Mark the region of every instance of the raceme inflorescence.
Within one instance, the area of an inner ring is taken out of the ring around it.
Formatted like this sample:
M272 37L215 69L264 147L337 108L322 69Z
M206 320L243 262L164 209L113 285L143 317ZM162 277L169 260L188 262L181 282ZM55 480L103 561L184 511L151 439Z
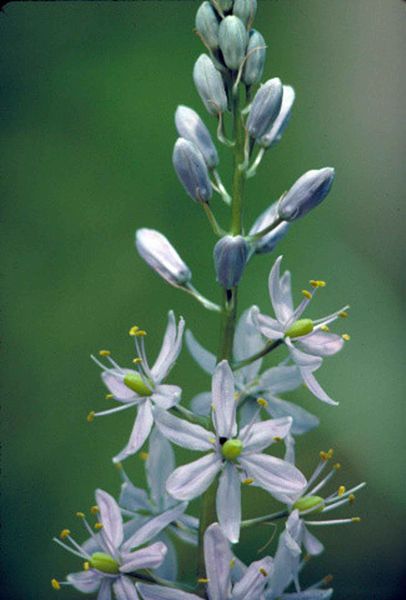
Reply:
M205 0L196 11L195 29L206 50L194 61L193 82L210 120L215 120L217 139L234 158L234 172L228 190L219 173L219 152L207 127L195 109L181 105L175 111L175 124L178 135L173 151L173 167L187 195L204 211L216 240L213 251L215 274L221 293L221 303L207 298L193 285L191 270L162 232L147 228L137 229L134 242L139 255L166 282L196 299L204 309L217 314L221 322L218 352L207 350L174 312L170 310L161 349L153 363L147 356L146 331L135 325L129 329L136 351L130 367L118 364L107 349L92 357L99 368L111 408L88 413L88 422L127 409L129 437L125 446L113 457L123 482L118 499L98 488L90 515L76 513L84 528L85 540L78 542L66 528L54 541L77 557L79 569L62 580L52 579L54 589L70 586L81 592L97 594L98 600L190 600L204 598L211 600L328 600L333 594L329 578L303 584L302 573L309 557L319 555L325 548L313 531L319 527L359 522L359 518L346 514L344 518L332 519L326 514L339 507L352 505L364 482L347 490L342 484L330 487L341 466L332 462L333 450L323 451L313 473L307 476L298 467L295 448L296 438L319 426L319 419L294 401L280 397L303 386L317 399L333 407L338 404L314 377L325 359L341 351L350 337L329 330L348 315L348 306L339 306L330 314L314 319L308 317L308 304L315 304L326 283L318 279L311 280L303 291L300 304L293 304L291 273L282 267L282 256L272 260L268 282L271 307L263 314L254 301L237 317L237 292L248 263L272 252L296 222L322 203L331 189L336 172L330 166L307 171L254 221L247 234L243 221L244 191L267 154L281 139L291 116L295 99L294 89L275 76L261 84L267 51L265 39L253 26L257 8L257 0ZM180 385L169 384L166 379L182 351L183 341L197 364L211 379L211 387L188 402L183 397ZM272 552L268 542L247 566L238 557L239 536L265 524L275 533L276 522L282 524ZM261 489L270 506L279 503L279 510L254 517L243 514L241 498L252 494L249 488ZM137 455L145 460L147 489L134 485L123 466ZM177 545L188 544L194 565L185 582L178 577ZM216 217L216 195L228 208L231 220L225 230ZM185 459L177 461L173 445L189 450ZM190 513L189 503L199 499L199 518ZM278 359L264 367L267 358ZM276 457L274 448L285 449Z

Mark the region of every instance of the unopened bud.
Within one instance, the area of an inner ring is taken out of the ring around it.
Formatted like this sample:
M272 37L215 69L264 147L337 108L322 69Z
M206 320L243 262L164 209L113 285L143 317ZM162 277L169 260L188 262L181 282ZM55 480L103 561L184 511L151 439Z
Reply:
M234 0L233 10L233 14L240 18L246 27L250 27L254 20L256 14L257 8L257 0Z
M175 115L175 122L177 130L180 136L193 143L199 149L209 169L216 167L219 161L217 151L214 145L209 132L207 128L197 113L189 107L183 106L178 106Z
M247 57L244 66L242 78L245 84L249 86L259 83L262 77L265 62L266 52L266 45L263 37L257 30L252 30L250 33L247 49Z
M202 54L197 60L194 66L193 77L196 88L206 108L210 114L216 115L227 111L227 99L223 81L220 73L215 67L212 60L206 54Z
M140 255L150 267L154 270L170 284L176 286L181 286L190 281L192 276L190 270L164 235L157 231L151 229L143 228L138 230L137 229L135 241L136 247Z
M218 36L219 24L216 13L209 1L204 1L200 6L197 12L195 22L196 29L201 36L208 47L213 50L218 49Z
M246 264L248 256L248 245L245 239L239 235L235 236L227 235L218 241L214 249L214 258L217 282L226 289L231 289L237 285L240 280Z
M293 221L302 217L321 203L330 191L334 179L335 173L333 168L328 167L318 170L311 170L301 176L280 201L278 211L281 218L288 221Z
M207 167L202 154L198 148L191 142L183 138L178 138L175 144L173 154L173 165L180 181L189 196L198 202L206 202L212 197L212 187L209 178Z
M282 101L283 91L283 87L279 78L273 78L260 87L255 96L252 104L247 122L247 129L251 137L258 140L268 131L279 113Z
M238 17L234 16L228 16L221 21L219 28L219 44L222 51L224 60L229 69L234 70L238 70L245 57L245 53L248 42L248 35L244 25Z
M292 107L295 99L295 94L294 89L290 86L283 86L283 95L281 107L279 113L270 129L263 135L259 141L260 146L267 148L279 142L286 127L290 119Z
M255 253L259 254L271 252L276 246L286 235L289 228L289 223L283 222L261 238L255 241L253 245ZM278 207L278 202L275 202L262 213L256 220L249 233L250 236L254 235L270 226L278 220L279 220Z

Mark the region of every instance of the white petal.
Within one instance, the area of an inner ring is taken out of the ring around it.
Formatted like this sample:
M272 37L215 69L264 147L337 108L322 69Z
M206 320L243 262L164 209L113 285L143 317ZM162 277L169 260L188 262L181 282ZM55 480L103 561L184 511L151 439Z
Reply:
M141 527L123 544L122 549L126 551L130 550L131 548L135 548L147 542L155 537L171 523L179 518L187 508L187 503L180 503L175 507L151 519Z
M268 403L266 410L274 418L289 416L293 419L291 430L292 435L300 435L313 429L319 425L319 419L300 406L288 401L282 400L273 396L266 395L266 399Z
M322 364L322 358L320 357L305 353L297 349L290 340L289 338L286 338L285 342L290 352L293 361L297 364L299 368L305 368L311 370L312 372L318 369Z
M213 416L216 428L217 434L220 437L230 438L235 436L237 431L236 416L236 408L237 404L234 395L234 377L231 369L227 361L223 360L217 366L212 381Z
M226 463L223 472L220 477L216 498L216 507L219 523L223 532L230 542L235 543L239 541L241 518L241 484L239 475L236 466L230 463Z
M103 533L113 545L113 548L117 549L123 541L123 526L120 508L114 498L106 492L102 490L97 490L95 495L96 499L96 503L100 511L100 520L103 525Z
M236 361L241 361L250 357L262 349L263 345L261 334L259 333L252 320L251 315L251 309L247 309L242 314L238 322L235 333L233 345L233 356ZM261 366L262 360L258 360L253 363L241 369L241 371L247 381L252 380L257 374Z
M125 402L130 402L135 400L139 397L136 393L124 384L123 379L124 375L129 373L131 374L136 373L132 370L126 369L119 370L114 368L107 371L102 372L101 376L104 383L112 395L118 400Z
M169 478L167 482L167 491L174 497L181 500L190 500L202 494L209 486L221 467L221 461L216 454L212 453L186 465L180 467L175 470Z
M151 398L157 406L163 409L168 409L179 403L181 396L181 388L175 385L161 384L156 388L151 396Z
M159 509L163 509L167 500L166 481L175 468L175 459L172 447L168 440L155 427L149 439L149 448L148 457L146 463L146 469L148 485L151 491L151 497L155 504Z
M306 336L297 339L296 344L306 352L318 356L330 356L335 354L340 351L345 343L341 336L333 333L324 332L320 330L316 330Z
M266 557L261 560L253 562L248 568L242 579L237 583L235 585L231 596L231 600L259 600L266 584L267 584L268 578L264 573L270 574L272 567L273 561L271 557Z
M249 476L253 478L256 483L268 491L278 500L284 503L289 504L296 499L303 491L306 485L306 480L302 473L294 466L278 458L262 454L251 454L253 455L239 457L239 462L246 470Z
M254 306L251 310L251 316L254 324L261 333L267 338L271 340L281 339L284 335L283 328L279 322L271 318L260 313L258 307Z
M166 376L176 360L180 352L182 344L182 339L185 323L181 317L177 328L175 317L173 311L170 311L168 315L168 322L162 346L159 354L151 371L154 380L161 382Z
M213 375L216 365L216 358L214 354L206 350L195 338L190 330L188 330L185 335L186 345L190 353L195 361L204 371L210 375Z
M159 566L163 561L167 552L167 548L163 542L157 542L153 544L125 555L123 555L123 563L120 567L120 571L123 573L130 573L133 571L140 569L153 569Z
M224 600L228 598L231 590L230 569L230 562L232 558L232 554L230 550L229 544L222 531L218 523L214 523L208 527L204 535L204 551L206 570L206 576L209 580L208 585L208 593L210 600Z
M104 577L101 573L92 569L89 570L71 574L67 575L67 581L72 584L74 588L84 593L93 593L97 591Z
M194 594L192 594L179 590L173 589L166 587L155 585L149 585L138 583L137 588L142 596L143 600L200 600L200 597Z
M153 424L153 417L151 404L150 400L144 400L139 405L136 419L127 446L117 455L112 460L117 463L134 454L140 449L149 435Z
M270 272L269 281L269 291L273 308L278 321L285 325L289 320L293 313L293 303L292 298L290 276L289 272L285 272L281 279L280 274L280 265L282 260L282 256L279 256Z
M178 418L165 411L160 410L156 410L155 414L156 424L161 433L172 442L182 447L194 450L213 450L213 443L208 440L215 437L213 433L208 431L199 425L193 424L183 419Z
M274 395L297 389L303 382L298 366L279 366L277 367L273 367L263 372L257 387L261 390L266 391Z
M275 438L284 439L289 432L292 424L292 418L288 416L282 418L269 420L253 424L252 426L248 425L241 430L239 437L243 444L243 454L245 457L245 453L258 452L266 448L276 441Z
M304 527L303 543L306 550L309 555L314 556L321 554L324 550L324 546L314 535L310 533L306 527Z
M113 583L113 589L115 594L116 600L138 600L139 597L136 590L135 586L133 582L129 577L121 576Z
M194 413L201 416L209 416L211 411L212 397L211 392L203 392L198 394L192 399L191 404L191 408Z
M331 398L324 390L320 385L310 370L306 369L302 369L302 376L305 383L309 390L319 399L331 405L337 406L339 403Z
M97 600L112 600L112 592L111 588L112 580L105 578L102 582L98 593ZM119 597L118 600L122 600Z
M119 505L123 508L134 512L140 509L147 510L151 510L150 502L147 494L145 490L137 487L133 485L130 481L125 481L122 485L119 500Z

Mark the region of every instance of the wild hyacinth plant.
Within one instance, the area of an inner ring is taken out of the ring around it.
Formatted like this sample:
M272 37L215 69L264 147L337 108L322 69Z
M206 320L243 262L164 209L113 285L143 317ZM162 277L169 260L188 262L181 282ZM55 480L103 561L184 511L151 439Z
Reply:
M253 26L257 0L213 0L201 3L196 15L196 32L207 50L195 62L193 77L196 89L210 117L217 120L217 138L234 154L234 175L228 192L218 172L219 156L208 130L199 115L189 107L179 105L174 116L178 137L173 150L173 166L186 192L205 213L218 240L214 247L215 272L222 294L221 306L204 297L192 284L192 272L163 234L151 229L138 229L135 242L139 254L165 281L194 297L207 310L218 313L222 323L217 355L204 348L188 329L185 344L200 367L211 376L211 391L203 391L185 408L180 386L166 384L166 378L181 352L185 322L170 311L160 353L151 367L146 354L145 331L134 325L129 332L135 343L136 356L130 369L119 365L105 349L94 358L114 408L88 414L88 420L127 409L131 426L128 441L113 459L122 475L122 487L118 500L103 490L96 490L96 504L90 511L97 521L91 525L84 513L77 513L84 526L87 540L79 544L65 528L55 541L79 558L79 570L62 581L52 579L55 590L67 585L85 593L97 593L98 600L189 600L201 598L212 600L327 600L333 592L327 579L302 587L300 580L306 557L320 554L324 547L313 532L319 526L354 523L357 516L332 521L327 513L352 502L363 483L348 490L342 485L324 495L324 489L339 469L338 463L328 468L333 452L320 452L320 461L308 479L295 464L295 438L319 426L319 419L293 402L284 400L279 396L304 384L314 397L332 406L337 404L318 382L314 374L326 358L339 352L350 337L330 332L330 325L349 314L347 305L314 321L306 316L306 309L326 283L311 279L299 306L293 305L290 272L281 270L283 257L275 259L269 275L270 315L261 313L255 303L237 318L237 290L248 262L261 254L271 253L295 222L324 201L333 183L334 169L327 167L306 172L245 231L242 216L245 182L254 176L267 151L279 142L291 115L296 93L275 76L260 86L266 54L265 40ZM234 554L233 545L240 540L240 531L280 520L285 523L272 556L259 557L247 566ZM241 511L241 496L252 486L261 488L282 506L278 512L248 519ZM197 566L193 585L178 581L175 539L190 545ZM132 484L121 462L141 451L147 442L150 449L144 455L148 490ZM215 218L215 193L229 206L231 218L228 230L223 230ZM177 465L172 444L191 450L189 462ZM263 358L279 347L278 358L285 352L281 362L263 370ZM200 518L188 514L188 502L200 498ZM271 445L284 441L285 460L273 456Z

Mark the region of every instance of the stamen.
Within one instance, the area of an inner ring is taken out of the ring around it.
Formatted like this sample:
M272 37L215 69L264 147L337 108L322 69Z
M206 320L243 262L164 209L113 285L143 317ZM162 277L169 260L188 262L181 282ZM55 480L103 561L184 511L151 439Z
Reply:
M137 332L139 329L139 327L135 325L131 327L129 331L129 335L131 336L135 336Z
M303 291L302 289L302 293L307 299L311 300L312 296L312 295L309 291L304 289Z
M140 455L141 460L146 461L148 459L149 455L149 453L144 451L141 451L139 457Z
M80 558L89 558L89 556L79 547L80 548L80 552L75 550L66 544L61 541L61 540L57 538L53 538L53 541L72 554L79 557ZM71 539L68 541L72 541Z
M330 574L323 578L323 584L326 586L330 585L332 582L334 578L332 578L334 577Z
M324 332L330 332L330 328L326 325L322 325L321 327L320 325L320 330L322 330Z
M213 444L217 443L216 442L216 438L212 437L208 438L208 441Z
M356 498L354 494L350 494L348 497L349 502L352 504L354 503Z
M276 437L273 437L273 441L278 442L282 441L282 438L278 436L274 436Z
M336 474L336 471L337 470L333 469L309 492L309 495L313 495L325 486L328 481Z
M75 513L77 517L82 519L85 518L85 513L81 512L77 512Z
M345 486L341 485L338 489L338 496L341 497L342 497L346 490Z
M258 398L256 401L259 406L263 408L266 408L268 405L268 401L263 398Z
M63 540L70 536L71 532L69 529L63 529L60 534L59 537Z
M83 564L83 567L84 571L88 571L90 568L90 563L89 561L85 561Z
M111 400L114 399L114 395L110 393L109 393L105 395L105 399L107 400Z
M207 578L198 578L197 581L198 583L207 584L209 581L209 579Z
M229 565L231 570L232 569L234 568L236 563L236 559L233 557L230 561Z
M335 525L348 524L358 522L361 520L359 517L354 517L352 518L335 520L323 521L304 521L306 525L317 526L322 526Z
M351 339L349 334L346 333L341 336L344 341L350 341L350 339Z
M123 404L117 407L112 408L105 411L97 412L91 411L87 417L88 422L91 423L94 419L96 417L103 416L111 414L125 410L129 408L138 404L138 400L133 402Z
M309 282L312 287L315 288L321 288L326 286L326 282L322 280L310 280Z
M61 586L58 580L54 579L51 580L51 585L53 589L58 590L62 589L61 588Z
M133 334L137 337L145 337L147 334L148 333L144 330L139 330Z
M334 451L333 449L329 449L327 452L323 451L320 452L320 458L324 461L326 461L332 458L334 453Z
M90 411L87 416L86 419L88 423L92 423L96 415L95 411Z
M349 314L347 311L340 311L338 314L339 317L342 318L348 318Z
M250 484L254 483L254 479L252 478L247 478L242 481L243 486L244 485L252 485Z
M133 364L141 364L142 362L142 358L138 357L137 357L132 360Z
M333 466L334 469L337 470L341 469L341 464L339 463L335 463Z
M103 528L103 524L100 522L96 522L94 526L95 529L97 530L101 530Z
M103 357L107 357L110 356L111 352L108 350L100 350L99 353L99 355Z
M98 506L96 505L95 505L90 508L90 512L94 515L96 515L99 511L100 510Z
M268 575L268 572L262 567L259 568L259 573L263 575L265 577L269 576Z

